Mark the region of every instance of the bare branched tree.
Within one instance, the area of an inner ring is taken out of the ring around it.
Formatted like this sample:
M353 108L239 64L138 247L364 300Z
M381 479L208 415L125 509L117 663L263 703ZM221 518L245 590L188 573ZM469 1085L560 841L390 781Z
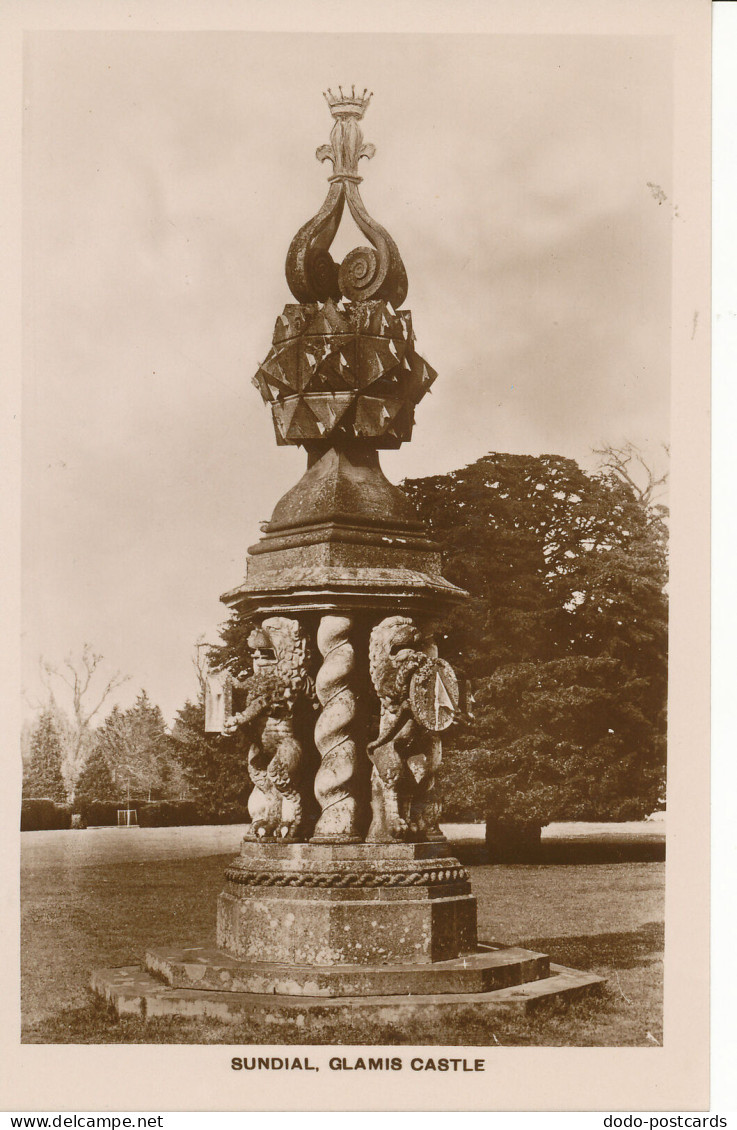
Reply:
M649 459L638 446L628 441L620 445L607 444L600 449L594 449L594 453L600 457L600 469L613 473L631 488L640 502L647 508L655 508L667 485L669 473L667 466L663 474L658 474L653 468ZM664 443L661 446L667 458L670 454L669 445Z
M209 650L211 645L206 642L204 635L200 635L195 643L193 652L192 661L201 695L205 694L206 685L209 672Z
M54 700L54 688L61 681L71 693L72 722L64 769L68 787L72 788L83 766L87 753L92 720L97 716L105 703L130 677L123 675L118 671L108 677L103 684L99 678L104 657L85 642L79 656L67 655L60 667L41 659L42 676L50 697Z

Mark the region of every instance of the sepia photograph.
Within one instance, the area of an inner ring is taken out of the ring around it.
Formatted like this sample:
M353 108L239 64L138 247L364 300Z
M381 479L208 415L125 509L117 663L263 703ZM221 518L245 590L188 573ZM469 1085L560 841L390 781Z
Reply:
M708 839L706 824L683 831L684 745L674 658L704 643L684 630L683 569L671 568L671 539L692 539L697 570L702 536L679 501L687 458L703 478L709 454L683 445L682 343L708 333L708 292L683 325L684 253L675 231L698 243L700 217L684 211L677 35L619 25L583 35L574 21L553 30L343 30L82 26L25 28L22 75L22 714L16 827L20 827L20 1045L82 1045L211 1046L232 1079L350 1077L357 1082L490 1072L497 1049L629 1049L659 1064L668 1033L664 1008L665 936L685 935L665 896L672 839L680 878L686 834ZM695 420L709 384L699 354L689 390ZM707 742L689 751L690 772L707 774ZM700 49L708 54L708 5L692 4L704 16ZM701 989L693 999L695 1032L708 999ZM694 683L693 721L706 701Z

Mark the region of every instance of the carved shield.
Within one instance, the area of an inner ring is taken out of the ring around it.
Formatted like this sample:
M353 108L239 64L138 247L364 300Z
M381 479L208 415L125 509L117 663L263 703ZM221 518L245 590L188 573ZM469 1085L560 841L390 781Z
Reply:
M452 668L444 659L433 658L412 676L410 687L410 707L417 722L429 731L437 733L444 731L451 725L459 711L459 689L458 680Z

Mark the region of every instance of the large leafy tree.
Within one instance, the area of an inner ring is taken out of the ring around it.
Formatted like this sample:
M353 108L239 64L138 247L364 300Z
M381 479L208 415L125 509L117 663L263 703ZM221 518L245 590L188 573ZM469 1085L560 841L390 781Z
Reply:
M23 796L27 798L46 798L59 802L66 801L66 791L62 771L62 743L55 719L53 707L49 706L43 710L32 733L30 743L30 756L26 766L23 782Z
M469 590L472 600L449 627L444 649L467 676L474 698L474 723L451 738L444 768L446 797L450 810L488 816L503 834L536 829L554 819L619 819L647 814L659 802L664 784L667 677L666 529L663 512L613 457L597 473L587 474L572 459L491 454L460 471L403 484L443 549L445 576Z

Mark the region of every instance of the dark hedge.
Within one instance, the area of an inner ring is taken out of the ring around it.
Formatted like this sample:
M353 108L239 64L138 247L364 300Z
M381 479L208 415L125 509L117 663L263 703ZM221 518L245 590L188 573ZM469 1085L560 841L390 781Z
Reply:
M47 798L31 798L22 800L20 826L22 831L51 830L61 830L70 828L72 811L69 805L59 803Z

